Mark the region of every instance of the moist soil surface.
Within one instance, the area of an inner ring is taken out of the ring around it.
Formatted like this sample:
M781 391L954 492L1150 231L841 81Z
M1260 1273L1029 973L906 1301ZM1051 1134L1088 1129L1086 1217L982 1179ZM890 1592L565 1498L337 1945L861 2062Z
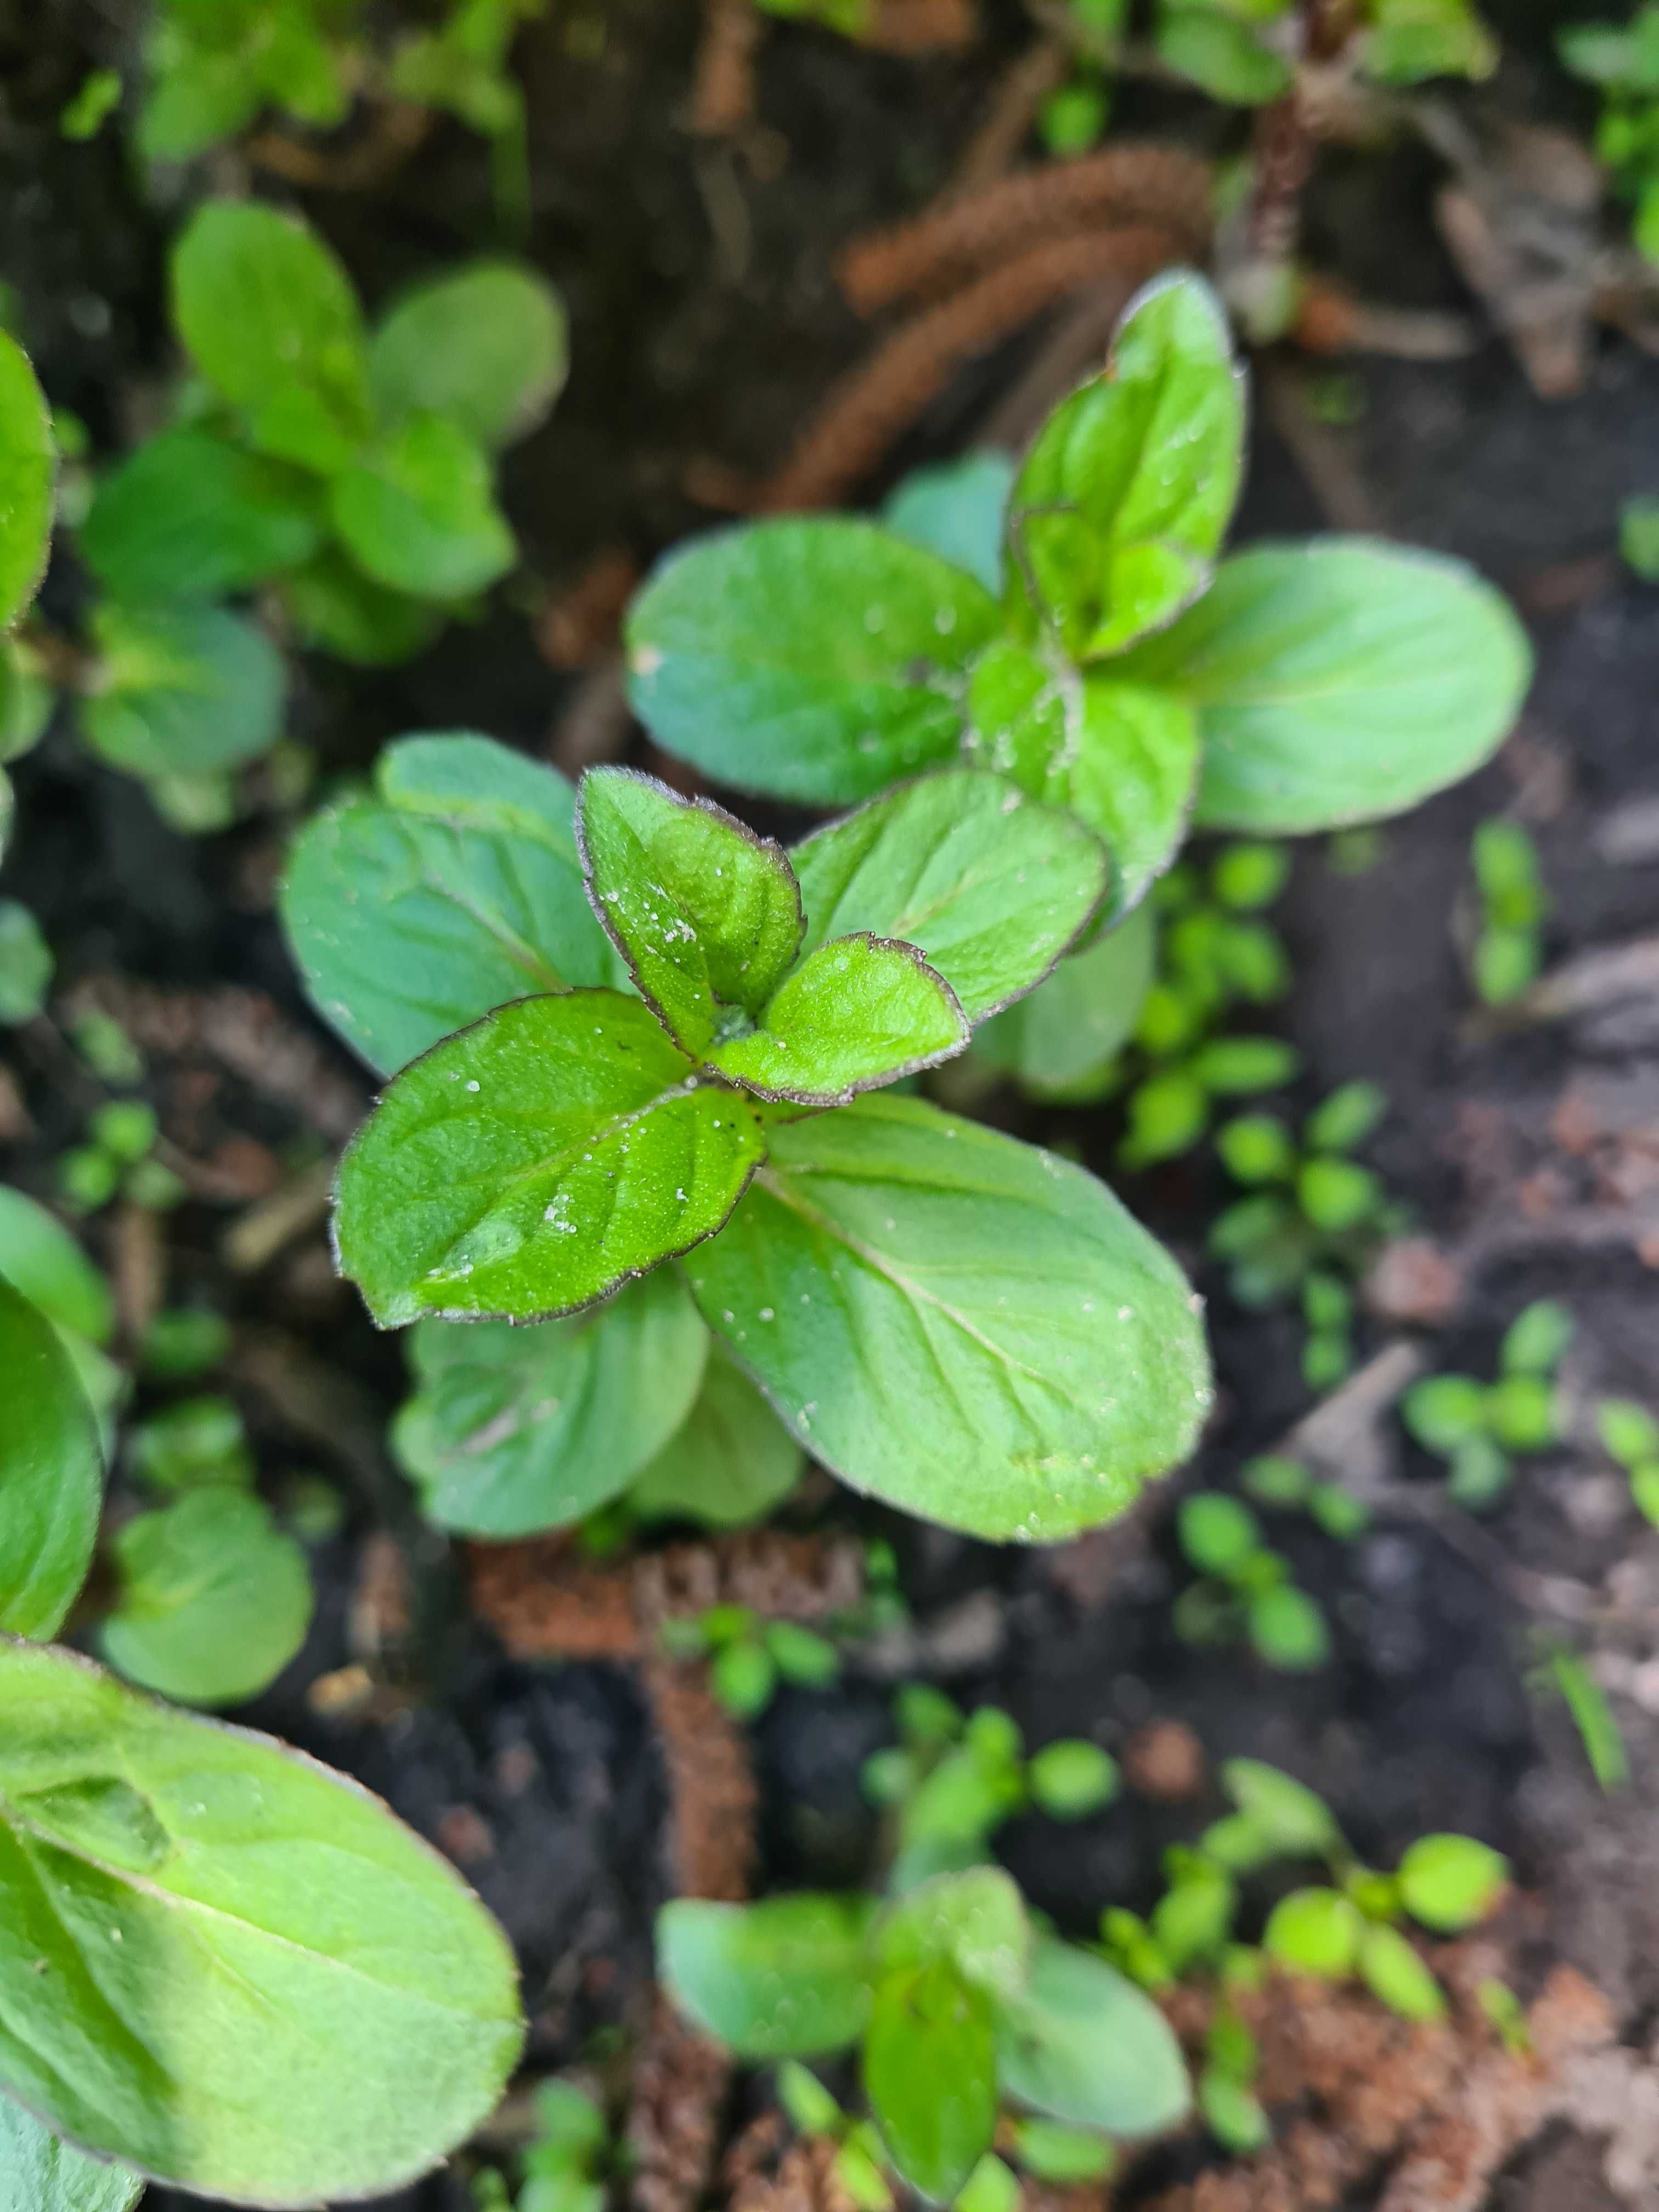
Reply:
M965 1704L1003 1704L1036 1741L1079 1734L1118 1753L1152 1723L1183 1722L1212 1763L1243 1753L1284 1765L1326 1795L1358 1849L1382 1863L1425 1830L1465 1829L1510 1853L1548 1954L1582 1966L1638 2040L1659 2007L1659 1883L1652 1847L1659 1723L1659 1540L1593 1446L1582 1408L1603 1392L1659 1402L1659 1251L1642 1196L1659 1157L1659 1010L1654 989L1562 1021L1500 1024L1477 1015L1459 946L1473 825L1501 809L1529 824L1552 895L1551 963L1659 932L1658 769L1659 598L1613 557L1619 500L1659 483L1659 364L1607 337L1578 397L1546 403L1498 338L1453 362L1355 362L1361 417L1328 438L1376 531L1468 557L1518 598L1538 652L1538 681L1517 734L1480 776L1385 830L1379 861L1354 875L1310 840L1277 912L1297 979L1276 1021L1306 1060L1298 1103L1355 1076L1385 1085L1391 1106L1372 1156L1454 1270L1449 1310L1432 1330L1370 1313L1358 1359L1415 1342L1431 1368L1489 1372L1505 1323L1545 1293L1571 1308L1574 1443L1535 1460L1477 1527L1444 1508L1439 1474L1385 1411L1336 1446L1389 1493L1370 1534L1341 1545L1284 1515L1269 1529L1333 1621L1335 1660L1310 1676L1183 1644L1172 1632L1174 1500L1279 1440L1309 1407L1294 1319L1243 1313L1203 1257L1203 1227L1227 1194L1208 1152L1138 1182L1115 1176L1112 1109L1042 1112L1000 1095L983 1109L1025 1135L1074 1145L1170 1243L1207 1291L1222 1400L1203 1451L1129 1526L1056 1551L996 1551L863 1507L826 1484L796 1520L890 1539L915 1616L914 1663ZM719 516L697 501L712 472L763 474L866 338L830 274L840 245L930 200L1028 34L1016 10L992 8L981 42L952 58L879 56L790 25L766 42L755 131L738 144L696 143L684 127L694 13L613 0L597 60L557 9L525 36L536 210L527 251L563 288L572 313L574 377L550 423L511 457L504 483L530 577L409 667L373 677L304 664L294 726L329 777L359 769L403 730L472 726L546 755L580 676L551 670L536 644L536 586L559 592L611 550L639 562ZM239 1322L232 1376L269 1476L322 1472L347 1494L346 1531L313 1549L320 1605L306 1651L245 1718L360 1776L463 1866L517 1946L538 2070L617 2047L647 2003L652 1912L668 1891L665 1771L635 1666L514 1659L467 1609L464 1561L417 1522L380 1440L402 1392L402 1358L330 1277L321 1221L252 1276L223 1265L227 1206L193 1202L167 1220L172 1293L205 1291ZM48 930L66 1003L93 978L150 986L190 1031L207 994L241 987L270 1000L269 1046L233 1069L199 1041L150 1053L150 1088L174 1141L197 1153L241 1139L277 1158L331 1137L312 1072L326 1068L346 1121L368 1081L301 1002L270 904L283 828L266 811L223 836L187 842L58 732L15 772L28 834L7 876ZM177 211L135 191L115 136L66 149L53 118L88 68L130 52L120 10L38 3L0 12L0 260L46 387L108 447L149 417L169 364L160 304L163 245ZM854 1653L836 1688L783 1692L755 1732L763 1880L822 1886L860 1879L878 1843L859 1768L890 1735L891 1665ZM447 125L380 189L298 198L345 254L368 299L496 239L477 143ZM1426 156L1333 156L1312 193L1309 237L1324 264L1374 299L1471 311L1431 228ZM1000 1847L1032 1901L1071 1933L1090 1934L1103 1905L1150 1903L1164 1844L1194 1836L1220 1801L1206 1782L1178 1804L1135 1793L1082 1824L1016 1821ZM30 1121L0 1157L7 1176L40 1191L86 1108L43 1029L5 1048ZM1040 324L957 376L866 493L908 463L959 452L1043 338ZM1537 1680L1553 1638L1571 1643L1607 1688L1630 1756L1629 1784L1601 1793L1563 1704ZM1595 2147L1568 2126L1543 2137L1498 2184L1504 2212L1612 2206ZM1328 495L1263 420L1237 538L1325 527ZM1549 9L1495 11L1512 55L1486 101L1515 115L1573 110L1540 64ZM1130 93L1120 125L1210 148L1229 126L1197 101ZM449 2171L397 2202L459 2209L465 2184ZM47 585L47 614L73 607L81 582L62 562Z

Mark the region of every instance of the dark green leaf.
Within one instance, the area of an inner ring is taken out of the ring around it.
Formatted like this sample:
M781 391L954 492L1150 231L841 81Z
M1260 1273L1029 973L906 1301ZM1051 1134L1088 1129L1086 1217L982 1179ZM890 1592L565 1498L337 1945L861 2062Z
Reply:
M763 1098L818 1105L844 1104L855 1095L937 1064L961 1051L969 1041L969 1025L950 987L910 945L862 933L831 940L807 955L772 997L755 1032L720 1045L709 1055L709 1065Z
M804 1452L756 1389L717 1343L708 1358L701 1391L684 1423L630 1484L627 1500L631 1510L643 1519L684 1519L714 1528L738 1527L759 1520L794 1487L804 1468Z
M366 575L337 548L330 546L308 565L282 580L281 597L301 641L357 665L379 666L401 662L422 650L437 633L444 618L433 605L389 589Z
M999 2025L1001 2082L1011 2095L1053 2119L1132 2137L1154 2134L1180 2121L1190 2106L1190 2087L1179 2045L1163 2014L1143 1991L1103 1961L1075 1947L1044 1939L1035 1948L1029 1985L1024 1996L1004 2006Z
M982 1991L968 1985L945 1962L886 1974L875 1986L863 2050L862 2081L874 2116L899 2175L927 2199L944 2203L956 2196L990 2145L997 2118L996 2041L990 2002Z
M114 1306L110 1289L73 1234L47 1209L17 1189L0 1184L0 1274L57 1325L100 1346L107 1346L114 1332Z
M1194 1299L1174 1263L1098 1182L1069 1164L912 1100L886 1097L770 1132L774 1158L724 1233L687 1266L700 1306L808 1449L846 1480L915 1513L991 1538L1055 1540L1123 1511L1146 1480L1186 1456L1209 1403L1208 1367Z
M111 764L149 781L224 775L267 750L281 733L287 680L283 657L256 623L216 607L127 608L106 601L94 612L93 629L101 657L100 689L76 702L79 726L88 744Z
M638 1000L586 989L512 1004L438 1046L395 1079L346 1154L339 1179L337 1238L341 1269L358 1285L380 1326L398 1326L427 1314L544 1319L592 1303L623 1281L713 1234L735 1206L765 1148L755 1113L732 1092L691 1081L693 1068Z
M43 1011L53 977L55 964L52 951L32 911L16 901L0 898L0 1026L14 1026L32 1021Z
M428 413L410 416L361 459L336 475L329 491L333 525L351 555L376 582L417 598L447 601L481 592L513 566L517 550L514 537L495 502L490 464L483 448L463 430L442 416Z
M864 1897L801 1893L745 1905L680 1899L662 1908L657 1921L658 1972L675 2001L690 2019L744 2057L762 2060L842 2050L860 2036L868 2014L869 1987L864 1948L874 1905Z
M404 298L380 323L370 346L369 371L376 404L388 422L416 411L431 411L453 422L481 447L493 450L510 444L540 422L564 384L568 368L567 322L559 297L538 272L519 263L479 262L421 286Z
M660 567L631 609L627 631L634 706L661 744L727 784L817 804L852 804L952 753L962 729L964 671L1000 624L995 601L971 575L871 524L847 517L769 521L708 538L675 555Z
M164 1709L70 1654L10 1644L0 1650L0 1700L8 1717L0 1762L0 1890L11 1939L0 1968L0 2083L68 2139L196 2193L244 2203L299 2206L387 2193L428 2170L492 2111L522 2045L513 1959L499 1931L450 1867L356 1786L263 1737Z
M9 2097L0 2096L0 2203L7 2212L130 2212L144 2187L143 2179L126 2167L96 2160L61 2141Z
M1037 1095L1060 1096L1098 1080L1134 1030L1155 971L1156 928L1151 908L1144 904L1124 921L1080 952L1067 957L1030 996L995 1017L975 1037L974 1048L991 1064L1015 1074L1022 1085Z
M207 1705L240 1704L265 1688L297 1653L309 1627L314 1597L305 1553L295 1539L277 1529L268 1506L246 1491L221 1484L191 1490L168 1507L137 1516L120 1528L112 1546L118 1578L118 1599L99 1632L103 1655L126 1678L179 1701Z
M392 1435L397 1456L421 1489L423 1512L440 1525L476 1537L501 1540L566 1525L623 1490L676 1436L696 1401L708 1351L708 1334L676 1272L659 1268L592 1315L526 1329L502 1324L420 1323L410 1341L418 1389L398 1416Z
M1223 563L1211 592L1167 632L1137 648L1123 663L1123 676L1176 690L1198 708L1205 753L1195 817L1200 827L1278 834L1303 833L1397 814L1467 775L1487 757L1511 726L1529 680L1532 657L1524 634L1505 600L1462 562L1358 538L1255 548Z
M0 1372L6 1379L0 1398L0 1631L34 1638L50 1637L62 1625L90 1566L101 1503L102 1460L94 1418L52 1323L7 1279L0 1276Z
M1096 839L1057 809L1032 805L1000 777L954 768L921 777L817 832L792 853L806 915L805 951L856 931L913 943L954 991L969 1022L977 1023L1034 988L1073 939L1107 889L1107 858Z
M126 600L208 599L241 591L311 559L323 541L315 489L300 472L198 428L183 427L147 441L100 484L78 538L88 566L111 592Z
M56 455L48 408L26 355L9 336L0 331L0 629L9 629L33 598L46 566L52 524Z

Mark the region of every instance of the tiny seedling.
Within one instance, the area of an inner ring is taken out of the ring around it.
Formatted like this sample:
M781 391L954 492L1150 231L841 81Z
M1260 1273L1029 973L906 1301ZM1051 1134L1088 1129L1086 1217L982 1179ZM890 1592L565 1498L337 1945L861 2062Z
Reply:
M1563 64L1572 74L1600 88L1603 102L1595 135L1595 150L1625 198L1633 204L1632 237L1635 246L1649 260L1659 262L1659 6L1648 0L1623 24L1605 21L1573 24L1557 32L1557 45Z
M1646 582L1659 581L1659 498L1646 494L1632 495L1622 502L1619 512L1619 543L1620 554L1633 573Z
M1504 1005L1522 996L1536 978L1543 962L1542 926L1550 910L1550 900L1541 880L1535 844L1521 823L1499 817L1482 822L1474 833L1470 850L1480 902L1480 916L1470 957L1472 976L1480 997L1490 1005Z
M1623 1737L1603 1690L1583 1658L1563 1641L1546 1638L1541 1662L1528 1679L1534 1688L1553 1692L1566 1706L1595 1781L1606 1794L1622 1788L1630 1781L1629 1757Z
M1370 1509L1340 1482L1316 1478L1302 1463L1278 1455L1262 1455L1245 1462L1240 1471L1240 1485L1256 1504L1267 1510L1305 1512L1326 1535L1339 1542L1352 1542L1366 1533L1371 1524Z
M58 1196L65 1208L79 1215L95 1212L118 1196L147 1210L166 1211L179 1203L187 1194L182 1179L155 1156L160 1131L155 1110L142 1101L117 1100L99 1108L89 1121L86 1142L63 1153L58 1163Z
M15 900L0 899L0 1026L16 1026L29 1022L43 1011L54 973L54 957L37 921L28 908Z
M1307 1329L1303 1359L1304 1378L1314 1389L1325 1390L1341 1380L1352 1365L1352 1280L1399 1216L1376 1172L1349 1157L1371 1134L1387 1112L1387 1095L1376 1085L1354 1081L1330 1094L1304 1121L1298 1140L1281 1117L1261 1113L1234 1118L1217 1132L1216 1150L1226 1170L1253 1194L1230 1205L1211 1224L1209 1250L1226 1263L1231 1294L1246 1306L1267 1308L1299 1294Z
M1597 1431L1603 1447L1628 1474L1632 1499L1647 1520L1659 1527L1659 1424L1645 1408L1632 1401L1605 1400L1598 1403L1595 1415Z
M1508 1490L1514 1475L1514 1457L1547 1452L1559 1441L1562 1425L1556 1372L1573 1333L1571 1316L1558 1302L1545 1299L1526 1307L1511 1325L1500 1345L1498 1380L1488 1385L1462 1373L1432 1376L1413 1385L1401 1401L1401 1416L1414 1441L1449 1463L1449 1493L1456 1503L1475 1511L1494 1504Z
M1176 1632L1192 1644L1226 1644L1244 1637L1266 1665L1287 1672L1312 1671L1327 1663L1332 1652L1328 1623L1318 1601L1292 1583L1285 1558L1266 1545L1259 1520L1246 1504L1224 1492L1193 1492L1182 1503L1176 1523L1182 1551L1202 1578L1179 1595L1173 1614Z
M577 795L555 774L477 738L404 739L383 762L379 797L348 801L301 837L283 897L289 931L317 1004L382 1069L400 1069L345 1156L337 1188L337 1256L380 1322L586 1316L575 1326L418 1343L423 1383L450 1365L495 1376L459 1384L439 1432L417 1409L400 1428L399 1449L448 1524L495 1536L559 1524L614 1497L674 1438L694 1406L714 1337L796 1443L861 1490L985 1536L1051 1538L1110 1516L1188 1447L1207 1400L1207 1363L1189 1291L1159 1247L1081 1170L911 1099L863 1095L961 1051L974 1022L1037 982L1095 909L1105 884L1104 854L1085 826L985 770L959 767L916 781L783 853L720 810L623 769L590 770ZM581 1429L580 1450L555 1449L548 1421ZM538 1388L531 1369L544 1358L574 1389Z
M535 2130L520 2156L520 2176L515 2195L499 2167L483 2166L472 2178L472 2196L477 2212L605 2212L608 2180L623 2164L620 2148L613 2141L605 2112L594 2099L570 2082L556 2080L539 2083L533 2094Z
M677 1659L707 1659L709 1686L717 1699L734 1717L746 1721L757 1718L768 1709L781 1683L823 1689L838 1679L842 1662L833 1643L793 1621L762 1621L749 1607L723 1603L690 1619L668 1622L662 1632L665 1648Z
M803 2136L824 2139L835 2144L833 2172L859 2212L892 2212L896 2200L887 2176L888 2157L879 2133L871 2122L846 2113L817 2076L797 2059L785 2059L778 2068L776 2080L777 2100L793 2126Z
M106 1449L116 1412L128 1392L127 1375L108 1355L116 1334L115 1302L106 1282L70 1231L47 1208L15 1188L0 1184L0 1276L49 1321L91 1406Z

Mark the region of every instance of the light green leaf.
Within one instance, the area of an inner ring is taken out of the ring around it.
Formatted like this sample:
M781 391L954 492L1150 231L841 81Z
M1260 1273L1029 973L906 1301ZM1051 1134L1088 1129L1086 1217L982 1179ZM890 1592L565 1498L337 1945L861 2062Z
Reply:
M9 2097L0 2096L0 2205L7 2212L130 2212L145 2186L143 2178L123 2166L96 2160L62 2142Z
M25 353L9 335L0 331L0 630L11 627L33 598L46 568L52 523L56 454L47 405Z
M768 1003L759 1030L717 1046L708 1064L763 1098L817 1105L844 1104L857 1094L951 1058L967 1044L970 1028L952 990L911 945L862 933L833 939L806 956Z
M628 1507L646 1520L684 1519L714 1528L740 1527L758 1521L795 1487L805 1461L800 1447L720 1344L713 1345L704 1371L702 1389L685 1420L628 1487Z
M15 1644L1 1649L0 1897L11 1940L0 1966L0 2083L69 2140L201 2195L296 2207L391 2191L429 2167L482 2122L495 2106L523 2040L513 1961L501 1934L449 1867L359 1788L265 1738L158 1706L70 1654Z
M888 1905L872 1933L871 1953L874 1970L883 1975L946 1961L966 1980L1006 1999L1018 1994L1026 1981L1031 1948L1031 1930L1021 1895L1011 1877L1000 1868L983 1866L939 1875L922 1882Z
M1009 501L1009 545L1023 604L1035 584L1039 602L1059 622L1070 651L1085 659L1121 650L1133 638L1161 626L1203 588L1238 494L1244 429L1243 392L1224 309L1201 278L1178 270L1153 281L1128 306L1103 370L1071 395L1048 419L1026 459Z
M0 1373L6 1380L0 1395L0 1631L34 1638L51 1636L66 1618L91 1563L101 1503L102 1462L95 1421L53 1325L9 1281L0 1276Z
M287 674L281 654L257 624L217 607L173 606L133 609L109 601L97 606L91 624L100 653L100 688L75 703L78 724L88 744L112 765L146 779L196 778L224 774L266 751L282 732Z
M1240 106L1261 106L1283 96L1294 81L1289 64L1255 38L1249 25L1217 6L1162 0L1155 22L1155 47L1160 60L1216 100Z
M994 594L1003 589L1005 516L1017 469L1012 456L1000 451L982 450L953 462L917 469L901 481L882 507L882 520L890 533L929 550L973 576Z
M281 580L280 596L300 641L356 665L381 666L404 661L427 647L442 626L443 615L434 605L386 588L365 574L337 548L330 545L312 562Z
M817 832L792 853L806 913L805 951L857 931L910 942L953 989L969 1021L977 1023L1034 988L1076 936L1105 892L1109 868L1095 837L1056 809L1031 804L1000 776L951 768L916 780Z
M619 1492L675 1436L696 1401L708 1347L708 1334L675 1270L664 1268L630 1285L592 1315L525 1329L492 1322L465 1327L435 1321L419 1323L410 1341L418 1389L398 1415L392 1434L395 1455L421 1490L423 1513L438 1525L477 1537L505 1540L565 1525Z
M947 2203L961 2189L991 2143L997 2117L996 2040L991 2003L984 1993L964 1982L946 1962L886 1974L875 1986L863 2050L862 2079L871 2107L898 2174L927 2199Z
M724 782L815 804L852 804L952 753L962 727L964 675L970 660L1000 628L996 603L974 577L864 520L837 517L768 521L708 538L670 556L633 604L627 628L633 705L661 744Z
M1000 2072L1004 2091L1051 2118L1131 2137L1153 2134L1180 2121L1190 2106L1190 2087L1179 2045L1163 2014L1143 1991L1102 1960L1075 1947L1044 1939L1035 1947L1029 1984L1023 1996L1005 2005L1000 2021Z
M806 1448L846 1481L910 1511L987 1538L1054 1540L1124 1511L1146 1480L1186 1456L1209 1406L1209 1370L1194 1300L1175 1264L1099 1182L1068 1163L907 1098L882 1097L770 1132L772 1159L724 1232L686 1267L701 1308Z
M341 1271L358 1284L378 1323L395 1327L428 1314L547 1319L592 1303L628 1279L708 1237L727 1218L765 1149L755 1112L732 1091L691 1082L692 1066L637 1000L587 989L509 1005L433 1049L395 1080L346 1153L340 1174L336 1234Z
M1173 860L1186 833L1200 763L1198 721L1190 707L1170 692L1044 664L1036 653L1009 641L989 649L976 666L971 684L968 755L1003 773L1037 799L1072 810L1103 841L1114 862L1115 879L1109 915L1118 918L1134 907Z
M1034 993L1001 1013L975 1036L974 1048L993 1066L1007 1070L1036 1095L1060 1097L1099 1080L1114 1056L1133 1033L1153 978L1157 926L1151 907L1144 903L1121 925L1063 961Z
M482 591L513 567L518 550L512 533L495 502L490 464L482 447L463 430L442 416L427 413L409 416L359 461L342 470L329 488L333 525L352 556L377 583L418 598L450 601Z
M248 1491L221 1484L191 1490L165 1508L139 1515L121 1527L112 1542L119 1593L99 1633L102 1654L125 1677L176 1700L211 1706L242 1703L266 1687L300 1650L308 1630L314 1599L306 1555L297 1541L277 1528L268 1506Z
M108 1346L114 1331L114 1307L110 1288L73 1233L47 1209L16 1188L0 1184L0 1274L57 1325L100 1346Z
M17 901L0 898L0 1025L18 1025L33 1020L43 1011L56 966L51 949L32 911Z
M241 591L309 560L320 547L323 532L314 487L297 470L236 447L206 430L188 427L167 432L144 443L100 484L77 538L88 566L111 592L133 604L152 599L209 599Z
M1228 1796L1274 1851L1289 1855L1323 1855L1341 1848L1341 1837L1331 1811L1314 1792L1274 1766L1253 1759L1237 1757L1223 1765L1221 1779Z
M1510 1863L1502 1855L1476 1839L1452 1832L1421 1837L1408 1848L1401 1860L1398 1874L1401 1897L1408 1911L1425 1926L1443 1933L1460 1933L1487 1917L1509 1882Z
M368 364L374 397L383 419L392 422L414 411L429 411L449 418L480 446L493 450L508 445L539 423L562 387L568 370L567 320L558 295L535 270L516 262L478 262L416 289L383 319L372 341Z
M746 1905L678 1899L660 1910L656 1925L659 1974L683 2013L743 2057L761 2059L810 2056L845 2048L862 2033L869 2008L869 1981L863 1952L874 1902L862 1896L801 1893Z
M1462 562L1357 538L1327 538L1300 545L1262 546L1222 563L1211 592L1170 630L1137 648L1121 665L1124 678L1176 690L1199 710L1204 757L1195 818L1200 827L1294 835L1394 815L1465 776L1489 756L1511 726L1530 680L1531 654L1523 631L1504 599Z
M525 995L617 981L621 972L584 891L573 827L574 791L558 773L484 737L461 733L403 738L384 750L375 767L376 797L351 799L313 818L295 844L281 895L282 915L294 955L316 1006L372 1065L388 1073L495 1006Z
M775 841L759 838L737 818L707 800L686 801L658 781L624 769L599 769L583 776L579 809L582 848L598 913L648 1000L661 1008L660 994L644 978L646 967L682 1000L698 1044L681 1030L689 1049L701 1049L713 1030L708 994L757 1016L794 961L802 935L801 898L787 859Z
M1401 2015L1420 2022L1443 2019L1449 2008L1444 1993L1417 1950L1398 1928L1376 1924L1364 1930L1357 1962L1360 1976L1376 1996Z
M1275 1905L1263 1932L1262 1946L1268 1954L1292 1970L1335 1979L1344 1978L1354 1970L1367 1926L1355 1905L1343 1893L1331 1887L1317 1887L1294 1890Z
M253 201L214 200L199 206L174 250L172 268L174 323L202 374L246 416L254 444L265 453L329 472L345 465L370 429L367 362L359 306L349 276L333 252L303 222Z

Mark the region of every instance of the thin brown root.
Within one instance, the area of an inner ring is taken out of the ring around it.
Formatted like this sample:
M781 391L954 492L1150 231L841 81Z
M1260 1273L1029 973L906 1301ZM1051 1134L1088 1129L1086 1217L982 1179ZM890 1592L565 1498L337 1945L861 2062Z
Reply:
M362 139L343 151L329 151L301 143L277 131L259 132L246 142L245 151L251 162L301 189L346 192L371 190L391 181L424 142L432 126L432 110L412 102L395 101L379 107Z
M1002 179L1017 161L1045 102L1066 81L1073 66L1069 43L1059 37L1039 38L1004 76L987 113L959 159L946 196L954 200L980 192Z

